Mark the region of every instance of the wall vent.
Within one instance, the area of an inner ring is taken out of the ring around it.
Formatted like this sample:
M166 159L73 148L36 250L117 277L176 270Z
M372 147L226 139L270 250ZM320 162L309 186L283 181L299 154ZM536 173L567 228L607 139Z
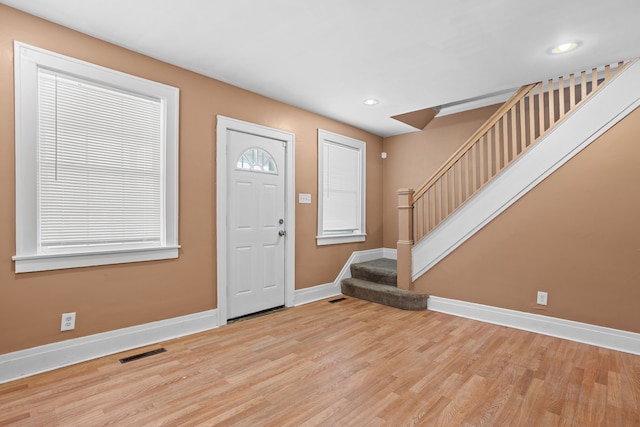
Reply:
M166 352L166 348L160 348L153 350L142 353L124 358L120 359L119 360L121 364L127 363L133 361L154 355Z

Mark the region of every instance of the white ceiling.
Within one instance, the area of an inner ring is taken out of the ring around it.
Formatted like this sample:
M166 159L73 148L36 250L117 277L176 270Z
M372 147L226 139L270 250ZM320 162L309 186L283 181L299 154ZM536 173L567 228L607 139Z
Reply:
M447 104L519 87L524 84L640 55L640 0L439 0L25 0L0 0L7 5L147 55L261 94L342 121L384 137L415 130L389 117L416 110ZM575 52L552 56L547 52L552 46L570 40L579 40L583 45ZM372 107L362 105L365 98L377 98L380 104Z

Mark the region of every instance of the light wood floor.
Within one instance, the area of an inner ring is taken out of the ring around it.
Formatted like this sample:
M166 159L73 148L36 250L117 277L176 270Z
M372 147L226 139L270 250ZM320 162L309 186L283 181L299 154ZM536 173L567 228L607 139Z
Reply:
M640 426L640 357L605 349L432 312L408 312L350 298L334 305L323 301L228 325L219 329L164 343L167 352L121 365L117 359L141 352L136 350L69 367L0 386L0 425L39 426L153 425L330 426L418 425L435 426Z

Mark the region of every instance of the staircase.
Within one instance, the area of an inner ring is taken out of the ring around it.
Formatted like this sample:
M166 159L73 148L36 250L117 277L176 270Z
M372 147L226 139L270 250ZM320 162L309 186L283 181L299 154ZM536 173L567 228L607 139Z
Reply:
M428 295L417 294L408 290L397 289L397 264L395 260L382 258L376 260L352 264L350 267L352 277L342 280L342 293L346 295L385 305L406 310L426 310Z
M633 60L596 68L524 86L469 138L434 175L417 190L407 189L399 190L399 238L397 247L398 271L398 286L403 289L412 289L414 280L421 276L550 174L569 160L638 105L640 62Z

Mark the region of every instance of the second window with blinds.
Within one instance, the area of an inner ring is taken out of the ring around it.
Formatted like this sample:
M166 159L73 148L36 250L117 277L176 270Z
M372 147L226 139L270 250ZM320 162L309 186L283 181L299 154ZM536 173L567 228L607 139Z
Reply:
M319 129L318 134L318 225L317 244L323 245L366 241L366 212L365 208L366 200L366 146L364 142L358 140Z

